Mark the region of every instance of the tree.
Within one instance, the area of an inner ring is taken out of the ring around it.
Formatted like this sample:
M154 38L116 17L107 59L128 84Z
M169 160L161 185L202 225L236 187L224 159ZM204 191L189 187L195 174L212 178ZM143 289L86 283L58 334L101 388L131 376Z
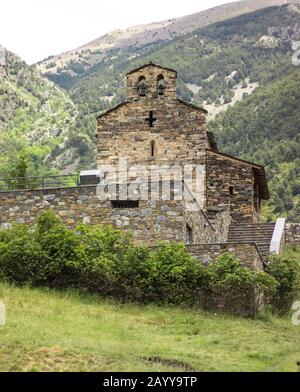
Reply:
M18 155L15 166L11 171L10 174L11 179L12 178L17 180L11 182L14 188L22 189L26 189L28 184L28 180L26 178L28 175L28 160L24 152L22 152Z

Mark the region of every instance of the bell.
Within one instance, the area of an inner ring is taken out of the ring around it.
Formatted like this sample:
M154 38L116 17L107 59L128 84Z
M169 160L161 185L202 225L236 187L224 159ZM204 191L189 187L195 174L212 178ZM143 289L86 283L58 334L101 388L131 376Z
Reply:
M145 84L141 84L139 87L139 95L142 96L146 96L146 89L147 89Z
M158 86L158 94L159 96L163 96L164 94L164 89L165 91L164 86L165 85L161 84Z

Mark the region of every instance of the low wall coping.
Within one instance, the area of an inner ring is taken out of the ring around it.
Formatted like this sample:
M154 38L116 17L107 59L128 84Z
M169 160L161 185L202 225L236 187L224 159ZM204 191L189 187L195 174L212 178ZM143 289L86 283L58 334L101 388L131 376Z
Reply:
M277 219L271 242L270 249L270 253L276 253L278 256L281 252L282 246L285 234L285 230L286 220L285 218L280 218L278 219Z
M259 250L256 242L251 241L249 242L234 242L216 243L211 243L207 244L203 243L196 244L186 245L187 248L190 248L200 246L206 247L213 246L222 246L226 245L230 246L237 245L251 245L255 247L260 258L263 263L265 264L262 256Z

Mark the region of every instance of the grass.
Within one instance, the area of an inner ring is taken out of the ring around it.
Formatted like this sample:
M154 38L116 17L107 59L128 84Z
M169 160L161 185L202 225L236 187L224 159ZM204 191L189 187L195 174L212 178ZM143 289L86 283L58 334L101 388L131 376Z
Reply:
M300 358L300 328L292 325L290 318L283 319L267 316L254 321L240 318L172 307L145 306L132 304L125 305L115 301L101 299L100 297L75 291L54 291L43 289L20 288L0 283L0 298L5 302L7 309L7 325L0 328L0 371L180 371L184 370L209 371L297 371L296 363Z

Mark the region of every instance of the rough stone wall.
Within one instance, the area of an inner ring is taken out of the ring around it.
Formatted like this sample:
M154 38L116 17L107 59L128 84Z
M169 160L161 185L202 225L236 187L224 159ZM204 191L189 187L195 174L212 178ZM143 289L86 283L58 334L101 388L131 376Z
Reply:
M288 223L286 224L285 233L285 242L288 244L300 244L300 223Z
M239 259L248 267L257 270L263 270L264 266L263 261L260 255L256 245L253 243L220 243L218 244L204 244L188 245L187 248L188 252L199 260L203 263L207 265L215 261L216 258L224 254L228 253L232 253L236 254Z
M205 113L191 105L182 102L176 98L176 73L153 66L149 66L140 70L128 75L128 101L98 118L98 126L97 130L98 138L97 148L98 152L97 163L98 167L102 165L117 165L119 157L128 157L129 165L138 164L142 165L183 164L204 164L205 156L205 150L209 145L205 124ZM140 75L145 77L148 88L146 97L139 97L137 88ZM157 96L157 78L161 73L165 79L165 96ZM149 127L149 122L145 121L151 110L156 120L153 127ZM154 147L155 157L151 156L151 141L156 142Z
M139 208L127 209L113 209L110 201L103 201L97 197L95 186L87 186L74 188L11 192L0 193L0 221L1 227L9 228L12 223L22 223L33 225L36 221L37 215L42 211L46 209L53 209L66 223L69 227L73 227L78 223L83 222L93 224L112 225L124 230L132 232L135 243L142 243L150 245L154 245L161 240L172 240L185 241L186 235L184 214L182 205L176 201L172 200L168 201L140 201Z
M213 226L215 231L214 241L217 242L226 242L228 239L229 226L230 226L232 220L231 219L230 209L229 208L225 208L224 210L215 215L213 222Z
M254 211L253 201L254 199L254 176L251 166L235 160L207 151L206 175L207 179L206 189L207 199L206 209L209 217L213 219L217 213L230 205L231 216L234 223L255 223L257 214ZM229 188L232 185L234 194L230 197Z
M194 202L194 208L189 202L189 207L185 206L185 220L193 232L193 243L209 243L214 241L216 237L216 232L205 215L202 210L197 207L196 202Z
M177 75L176 71L164 68L154 65L149 65L136 70L135 70L127 75L127 99L133 101L140 98L137 93L139 77L143 77L146 79L147 91L147 97L151 99L159 99L160 97L158 94L157 85L158 77L163 76L164 78L165 92L164 97L169 100L174 100L176 97L176 83Z

